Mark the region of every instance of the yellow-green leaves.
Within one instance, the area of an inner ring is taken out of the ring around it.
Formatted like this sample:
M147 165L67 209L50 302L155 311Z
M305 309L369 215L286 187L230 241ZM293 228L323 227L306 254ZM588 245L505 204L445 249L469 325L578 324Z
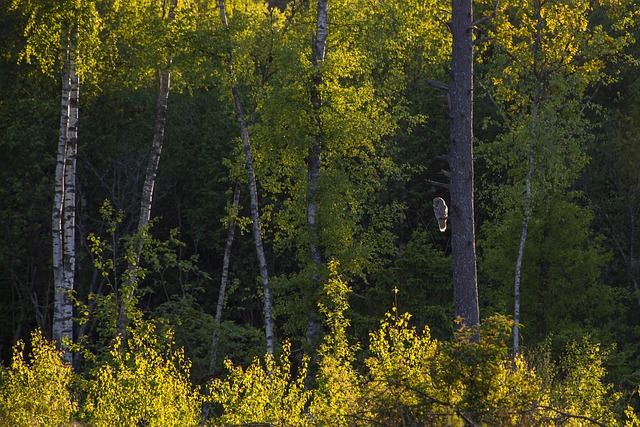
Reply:
M95 378L86 384L87 400L84 410L86 419L95 427L114 427L140 425L155 427L186 427L199 425L200 415L201 395L193 388L189 379L190 364L185 358L182 350L173 348L172 336L161 340L154 331L152 323L138 323L132 331L127 348L117 339L110 352L110 358L94 371Z
M76 56L76 69L79 76L89 78L96 65L97 55L100 46L99 33L102 29L102 20L98 13L98 6L96 1L90 0L77 0L70 2L62 0L39 1L25 0L14 0L12 6L26 17L26 25L24 32L27 42L20 58L28 63L35 62L44 73L53 75L58 73L62 64L65 49L71 48Z
M292 373L293 366L290 361L291 353L289 345L285 344L278 360L271 354L265 355L264 360L255 359L252 364L245 369L234 366L227 360L226 364L229 374L227 378L213 380L211 386L211 402L222 410L218 417L214 417L209 425L216 426L262 424L277 426L303 426L312 425L305 412L305 408L309 401L310 392L305 390L303 382L306 370L305 362L299 369L295 377Z
M16 344L11 365L8 369L0 368L0 416L0 425L19 427L51 427L65 425L77 411L77 403L70 390L73 379L72 367L62 362L62 352L57 350L54 343L46 340L39 330L35 330L31 335L31 355L25 354L25 343L21 341Z

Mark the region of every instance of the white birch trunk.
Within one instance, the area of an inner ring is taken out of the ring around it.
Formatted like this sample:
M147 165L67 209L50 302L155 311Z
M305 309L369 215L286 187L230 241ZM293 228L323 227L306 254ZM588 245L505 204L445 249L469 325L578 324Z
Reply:
M73 301L70 294L74 290L75 272L75 258L76 254L75 241L76 174L79 80L75 66L75 38L77 34L77 28L72 28L68 43L63 50L62 91L60 131L56 169L54 201L52 220L54 284L55 293L54 302L53 337L64 351L63 360L69 364L72 360L72 355L64 341L73 339Z
M215 369L217 361L219 337L220 335L220 327L224 308L224 304L226 296L226 289L228 281L228 276L232 246L235 233L236 217L239 204L240 192L240 185L236 184L233 197L232 206L232 216L229 221L227 232L227 236L224 254L220 286L214 321L214 330L212 335L211 356L209 373L212 378L215 374Z
M228 72L232 81L232 92L237 119L241 134L241 138L245 155L245 165L248 177L252 223L252 229L254 237L254 243L257 255L263 290L265 331L266 341L266 352L273 355L275 346L275 338L273 330L272 307L272 300L267 266L262 239L259 211L257 182L255 176L252 152L248 128L243 108L239 89L235 79L234 60L232 48L229 48ZM226 13L226 6L224 0L218 0L220 12L221 21L225 31L228 31L228 23Z
M307 223L310 238L309 247L311 259L315 270L312 276L312 288L309 297L315 301L315 295L320 287L320 279L319 270L322 264L322 251L320 247L320 238L318 224L319 203L317 194L321 168L324 139L324 130L322 114L323 100L322 94L323 78L322 66L324 62L326 49L326 42L328 34L328 0L317 0L317 12L316 31L312 46L312 64L315 70L312 79L312 84L310 92L313 111L315 118L315 136L313 144L308 150L307 163ZM308 314L306 337L314 359L315 347L319 344L321 333L321 323L317 316L314 303ZM309 388L311 384L311 369L307 373L306 383Z
M129 310L135 295L140 259L145 237L146 230L150 223L154 192L157 178L157 173L164 140L166 124L171 75L170 70L172 63L172 56L170 52L167 56L166 66L159 73L159 89L156 107L156 120L152 145L149 156L141 198L137 229L138 233L138 240L134 248L133 261L128 265L126 280L123 284L117 327L118 333L126 337L126 329L129 323ZM175 16L175 9L177 5L177 0L171 0L166 22L174 21Z
M513 338L513 356L516 357L519 353L520 346L519 337L520 308L521 296L521 271L524 252L527 236L532 207L532 180L535 169L535 142L537 135L537 119L540 100L541 85L538 66L538 57L541 47L541 19L540 12L538 9L538 17L539 24L537 27L536 39L534 44L533 67L533 73L536 83L532 112L530 132L531 142L529 148L529 168L525 183L526 189L526 193L524 209L524 219L521 233L521 237L515 269L514 290L514 315Z

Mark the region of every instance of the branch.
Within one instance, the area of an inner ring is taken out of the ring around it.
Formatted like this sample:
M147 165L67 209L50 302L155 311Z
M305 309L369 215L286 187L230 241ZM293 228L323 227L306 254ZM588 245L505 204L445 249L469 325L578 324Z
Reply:
M606 424L598 421L590 417L568 413L552 407L548 406L537 406L537 408L551 411L555 412L561 416L567 418L571 418L583 420L587 421L600 427L610 427Z
M508 116L503 109L498 103L493 96L489 89L485 86L480 78L474 73L474 78L476 82L482 88L489 99L496 109L499 115L505 123L508 123L510 120Z
M499 0L495 2L493 10L491 14L483 17L476 21L472 23L472 28L474 28L487 22L491 20L496 16L499 3Z
M450 187L451 186L447 183L444 183L427 179L425 181L430 184L444 188L448 190Z
M448 178L451 178L451 172L447 171L443 169L439 172L439 173L444 176Z
M445 84L440 82L428 79L427 82L429 85L435 88L443 90L448 92L449 88L448 85Z

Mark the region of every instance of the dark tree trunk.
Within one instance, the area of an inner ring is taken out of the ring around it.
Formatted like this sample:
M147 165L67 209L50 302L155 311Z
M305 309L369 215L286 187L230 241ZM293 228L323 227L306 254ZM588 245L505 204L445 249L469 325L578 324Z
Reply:
M453 277L455 312L456 317L460 317L465 325L474 326L479 324L479 315L475 245L474 202L473 137L473 26L472 0L452 0L452 13L451 30L453 39L451 77L449 87L450 109L450 149L449 160L451 172L450 192L451 200L449 214L451 225L451 231L453 266Z

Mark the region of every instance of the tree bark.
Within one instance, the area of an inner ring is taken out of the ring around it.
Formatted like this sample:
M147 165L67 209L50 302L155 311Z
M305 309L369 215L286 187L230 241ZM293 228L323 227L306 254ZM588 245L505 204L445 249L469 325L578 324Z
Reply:
M69 364L72 360L72 355L64 340L73 340L73 301L70 294L74 290L75 272L75 258L76 254L75 241L76 168L79 89L79 80L75 65L75 40L77 36L77 27L72 26L69 33L63 34L62 40L67 39L62 50L63 68L61 72L62 78L62 89L60 131L56 168L54 198L52 217L52 229L54 284L55 293L54 302L53 338L64 351L63 360Z
M233 197L232 206L232 215L229 221L225 248L223 262L220 286L214 321L214 330L212 335L211 356L209 373L212 378L215 374L215 369L217 361L219 337L220 333L220 328L224 306L230 261L231 251L235 233L236 217L239 204L240 192L240 185L236 184Z
M474 326L479 324L479 315L475 242L474 203L473 136L473 25L472 0L452 0L452 13L451 30L453 39L451 76L449 87L450 111L450 149L449 160L451 171L450 191L451 199L450 211L453 269L454 303L456 317L461 318L464 325Z
M320 286L320 278L319 271L322 264L322 255L318 225L319 202L318 197L318 183L320 176L321 161L324 139L324 130L322 114L323 100L322 96L323 74L321 67L324 62L328 29L328 0L318 0L317 7L317 14L316 31L312 46L312 63L314 71L310 93L312 107L315 120L315 129L314 142L308 151L307 164L307 224L309 232L309 247L311 259L315 270L312 276L312 295L315 295ZM321 323L317 317L315 308L311 308L308 314L307 331L307 339L312 351L317 345L320 339L321 329Z
M266 341L266 352L273 355L275 346L275 338L273 330L272 309L272 300L268 272L264 250L260 223L257 182L256 182L252 152L248 127L235 74L233 50L229 45L228 56L228 72L232 82L232 92L238 125L241 132L241 138L245 155L245 165L247 173L250 198L250 206L252 221L252 229L254 237L254 244L258 260L263 290L265 331ZM228 23L226 13L225 0L218 0L221 21L224 28L228 33Z
M537 122L541 93L541 85L538 58L541 48L541 41L542 19L538 8L537 15L536 41L534 41L533 64L533 75L535 79L535 90L532 111L530 133L531 142L529 148L529 168L525 182L525 190L526 188L524 211L524 219L521 233L521 237L515 269L514 290L514 315L513 338L513 353L514 357L518 355L520 346L519 337L520 305L521 269L529 224L532 212L532 181L535 169L535 141L537 137Z
M157 175L164 139L166 124L171 77L172 53L168 52L166 64L159 73L159 89L156 107L156 119L153 140L144 180L139 213L137 229L138 234L134 249L133 260L128 266L126 282L123 284L117 326L118 334L126 336L126 328L129 323L129 310L137 288L137 279L140 259L146 232L150 222L154 191L157 179ZM177 0L171 0L166 22L174 21L175 16L175 9L177 5Z

